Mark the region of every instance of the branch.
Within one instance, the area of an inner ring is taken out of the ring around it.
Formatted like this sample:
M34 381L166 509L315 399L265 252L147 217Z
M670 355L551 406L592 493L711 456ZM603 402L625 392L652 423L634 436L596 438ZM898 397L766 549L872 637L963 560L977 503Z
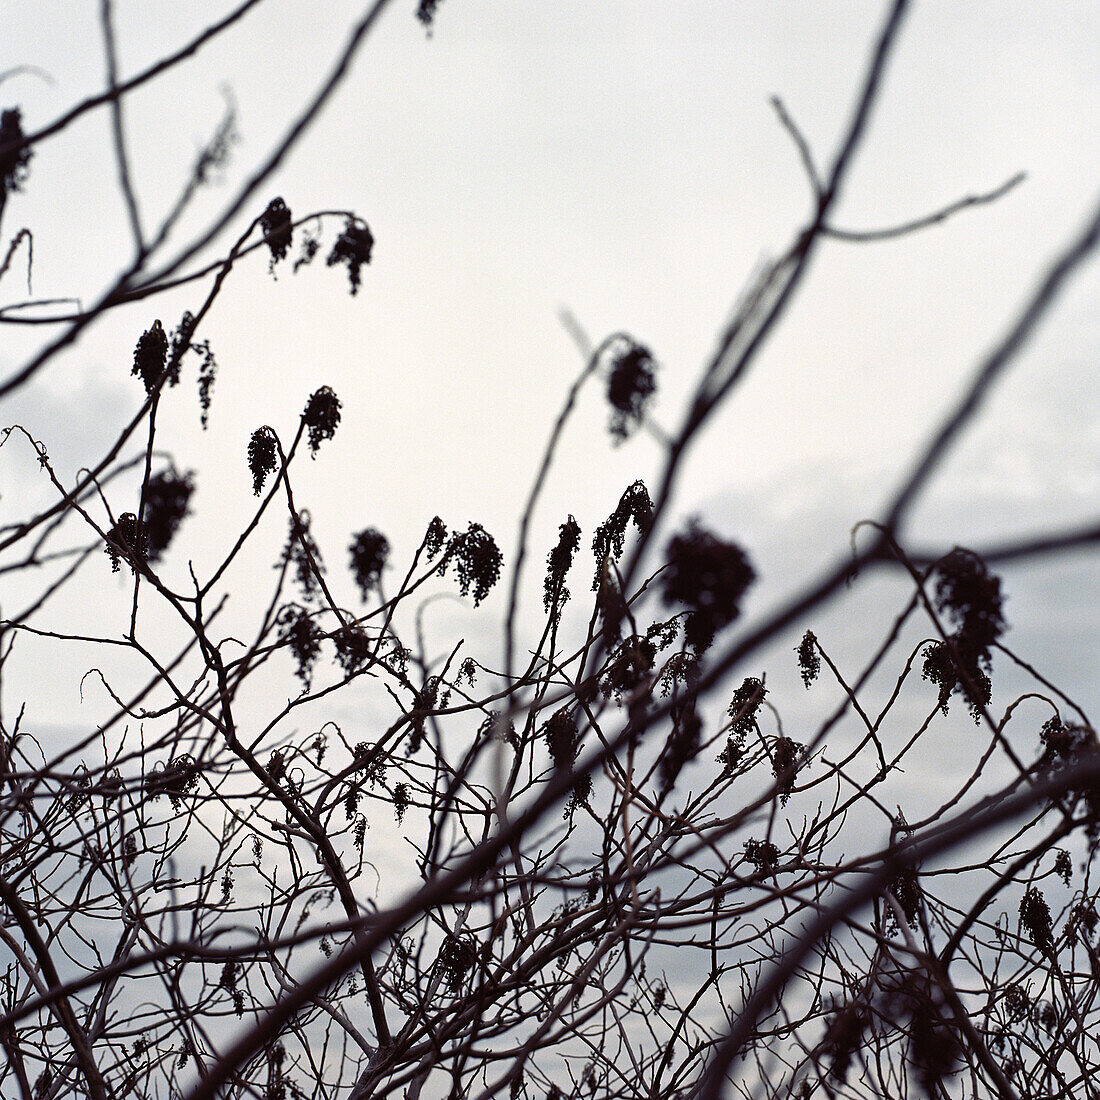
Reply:
M900 845L857 885L848 890L842 902L821 911L747 999L733 1026L718 1048L693 1096L698 1100L719 1100L722 1084L729 1067L750 1037L760 1016L792 977L816 943L878 895L894 875L906 865L918 864L975 838L997 825L1012 820L1044 801L1065 793L1100 782L1100 758L1093 758L1069 768L1005 800L988 799L975 810L965 810L921 841ZM1059 826L1066 833L1083 822L1077 821Z
M956 438L977 412L993 386L1025 345L1072 275L1090 256L1100 241L1100 204L1098 204L1079 234L1059 255L1025 305L1009 331L987 356L962 399L930 442L906 483L899 492L884 522L888 530L897 531L904 517L936 467L943 461Z
M1100 542L1100 520L1089 524L1067 530L1001 542L975 551L986 563L1009 562L1063 552L1070 549L1085 548ZM946 551L938 553L927 551L905 552L909 562L919 568L926 568L942 559Z
M12 143L0 150L0 156L13 156L23 149L34 145L66 128L79 117L91 110L117 99L160 75L194 54L203 46L242 17L262 0L246 0L221 20L209 26L195 38L175 53L159 61L141 73L117 86L83 101L60 118L42 129L24 137L18 144ZM0 80L19 71L33 71L27 66L23 66L18 70L12 70L0 75ZM41 70L32 70L42 75Z
M110 98L112 133L120 187L122 192L134 242L135 252L139 260L145 253L146 249L137 200L132 181L126 148L123 124L122 97L118 94L116 41L112 21L111 0L100 0L100 18L107 71L107 81Z
M858 243L886 240L910 234L943 222L959 212L970 207L992 203L1006 194L1026 179L1026 173L1019 172L993 190L985 193L969 195L932 213L892 227L866 230L846 230L824 225L821 230L824 235L847 242Z

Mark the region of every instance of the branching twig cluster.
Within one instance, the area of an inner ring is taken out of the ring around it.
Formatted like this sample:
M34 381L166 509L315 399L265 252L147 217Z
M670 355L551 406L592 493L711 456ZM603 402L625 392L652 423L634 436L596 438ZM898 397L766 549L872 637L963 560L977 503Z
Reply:
M821 239L868 241L917 231L1002 195L1019 181L874 233L839 230L829 219L876 99L907 4L893 4L832 167L822 174L796 123L776 100L812 188L813 213L786 253L755 279L702 372L678 431L657 428L647 406L660 376L652 352L623 332L591 348L574 324L585 362L552 432L508 561L488 530L433 519L394 592L386 591L391 545L373 526L349 533L347 572L331 570L294 485L303 443L316 455L340 427L341 400L324 384L312 390L292 434L256 426L245 457L256 504L201 574L193 563L182 585L167 568L203 472L180 471L160 449L157 414L187 369L196 369L203 425L215 395L216 360L202 325L254 251L299 270L323 252L358 292L374 238L352 211L295 216L275 198L227 246L222 238L321 110L385 5L369 7L321 90L202 235L168 258L163 242L228 138L224 127L165 224L146 226L125 151L125 97L235 25L258 1L250 0L148 71L125 80L116 69L111 3L101 7L108 90L28 135L17 111L4 113L0 202L29 183L35 149L85 112L107 108L134 260L90 308L50 314L28 299L0 308L0 323L52 325L58 334L0 385L0 397L23 387L100 318L183 286L197 289L195 312L134 331L133 373L145 396L140 412L67 484L41 441L16 424L0 435L5 454L29 447L54 502L0 528L1 571L22 585L0 621L4 708L0 718L0 1092L19 1097L528 1097L1093 1096L1100 1058L1098 906L1091 861L1100 832L1100 758L1089 717L1005 642L1001 585L990 564L1096 542L1097 524L978 552L911 546L905 526L914 501L1066 282L1097 245L1099 214L1058 257L928 443L860 550L839 557L789 603L731 632L756 573L749 553L697 522L671 533L665 518L686 454L745 377L797 291ZM667 451L654 494L635 481L608 517L564 517L537 582L528 577L533 520L567 418L590 381L606 383L615 437L647 427ZM913 589L864 667L852 669L807 624L863 570L904 569ZM503 578L509 594L499 655L455 643L438 656L423 637L417 608L448 589L479 604ZM110 699L105 720L53 736L26 716L25 653L39 669L80 655L80 691ZM791 657L822 708L817 726L789 734L759 662L762 645L792 628L805 634ZM966 770L930 793L918 820L906 820L897 785L930 743L968 729ZM222 624L232 577L271 523L287 533L269 588L230 633ZM120 630L77 624L63 609L114 569L129 592ZM412 853L405 881L388 882L370 830L401 829ZM1027 673L1032 686L997 714L991 709L995 655ZM338 694L378 720L359 734L333 718ZM518 611L527 588L543 595L536 630ZM0 271L5 276L27 229L18 230Z

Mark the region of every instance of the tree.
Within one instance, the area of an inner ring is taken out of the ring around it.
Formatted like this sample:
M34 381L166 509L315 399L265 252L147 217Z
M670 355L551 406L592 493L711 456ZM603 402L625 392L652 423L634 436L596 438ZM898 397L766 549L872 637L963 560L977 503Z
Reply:
M374 3L356 25L324 85L252 176L175 255L166 241L231 147L231 115L200 154L179 200L155 230L144 224L124 132L126 98L235 26L259 0L247 0L157 65L121 81L109 2L100 9L109 88L36 132L12 106L0 125L0 204L37 182L37 151L87 113L105 110L134 260L91 305L26 299L0 310L6 325L47 325L48 343L0 383L5 398L43 374L62 350L108 317L143 318L126 348L141 411L69 480L49 457L52 444L15 423L2 435L5 457L28 450L53 498L0 529L5 573L18 581L4 603L0 899L6 964L0 1011L6 1096L590 1096L1092 1095L1096 1051L1097 893L1090 873L1100 827L1100 765L1093 726L1071 697L1008 648L999 563L1095 543L1097 523L991 548L925 552L907 530L914 503L1046 311L1098 243L1100 211L1059 254L920 453L886 509L788 604L752 620L743 610L758 571L751 552L701 520L673 527L670 502L688 453L741 383L787 310L825 238L902 236L1004 195L1017 181L887 230L857 235L833 225L834 212L908 6L897 0L879 32L847 127L825 171L781 101L774 106L804 163L813 216L747 289L670 434L650 414L659 374L653 351L623 331L590 348L551 432L508 558L481 522L434 517L390 590L391 541L374 525L349 530L347 548L322 545L296 485L304 449L320 461L341 425L343 402L320 378L308 382L293 435L256 424L236 470L180 470L165 451L161 426L187 372L196 375L202 424L215 408L217 360L203 327L233 279L247 278L258 253L274 273L324 263L346 269L351 295L362 292L375 238L352 210L296 216L284 198L259 197L272 173L324 106L386 4ZM655 431L666 455L656 480L629 484L606 519L562 518L550 547L532 545L532 523L582 388L602 385L614 438ZM903 570L912 582L908 602L882 611L882 643L862 668L845 670L813 617L877 569ZM107 719L50 737L25 722L21 702L45 668L65 676L67 653L79 653L80 687L111 699ZM438 656L419 629L424 602L453 589L475 608L502 590L501 645L482 650L455 637ZM806 690L839 689L812 729L791 736L760 661L764 645L793 628ZM967 731L970 771L929 797L919 821L892 810L904 766L939 735ZM256 505L230 533L214 526L218 552L179 562L178 529L203 523L202 486L233 477L251 484ZM370 833L392 815L415 856L373 905ZM999 715L992 708L993 675L1014 661L1032 681ZM256 554L273 525L283 539L271 582L253 603ZM361 738L334 714L344 696L386 719ZM182 288L194 300L177 322L151 319L150 309ZM31 232L18 230L0 272L10 280ZM528 588L542 611L532 635L519 607ZM879 698L873 679L888 670L892 688ZM524 566L546 552L539 578Z

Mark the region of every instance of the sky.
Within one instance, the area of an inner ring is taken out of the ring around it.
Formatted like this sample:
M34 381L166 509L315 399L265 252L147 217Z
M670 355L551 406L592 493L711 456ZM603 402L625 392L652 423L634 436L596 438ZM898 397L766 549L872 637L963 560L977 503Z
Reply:
M875 0L442 0L431 35L414 17L415 0L393 0L322 116L207 257L214 258L278 194L295 213L352 209L370 224L376 251L354 298L340 269L269 272L261 254L239 262L204 327L219 364L208 432L200 430L194 360L161 406L158 442L198 476L194 508L164 569L183 586L189 558L207 569L255 505L244 454L251 431L265 422L290 439L309 394L327 383L344 402L339 432L293 475L341 599L357 604L342 566L350 533L374 525L393 545L392 586L436 513L453 528L482 522L512 560L517 521L553 422L583 359L560 314L567 310L593 343L622 330L648 346L661 366L654 422L671 432L727 318L753 274L787 248L812 210L799 155L769 101L779 95L823 168L831 162L886 6ZM833 222L857 230L903 222L1027 173L1008 195L915 235L870 245L823 243L785 320L687 460L664 538L691 515L747 548L760 579L745 603L748 625L845 551L853 524L875 515L1049 264L1100 200L1100 5L1049 0L927 0L913 4ZM1078 274L918 504L910 529L921 548L978 547L1095 518L1100 503L1099 262ZM363 2L266 0L229 33L125 101L126 125L143 218L153 225L174 202L197 155L232 102L238 139L169 242L172 252L187 242L251 174L324 78ZM109 151L109 116L98 110L37 148L26 192L8 201L0 249L22 225L34 231L33 297L94 301L128 260L129 236ZM111 313L28 386L0 404L0 424L24 423L67 477L103 452L144 399L130 368L136 337L159 316L168 328L201 300L206 283ZM1100 570L1095 552L1003 568L1010 645L1096 717ZM18 104L31 131L104 86L97 0L0 0L0 72L33 66L0 81L0 108ZM522 622L536 630L545 555L570 512L590 536L635 478L655 484L662 453L648 434L613 446L601 386L583 392L534 522ZM802 688L792 648L808 626L849 675L872 653L910 593L903 577L868 576L733 675L765 674L788 734L804 742L837 702L835 687ZM99 649L19 648L0 685L5 718L27 697L27 726L67 736L93 728L115 705L85 671L107 659ZM120 71L138 72L230 9L229 0L115 0ZM959 704L890 789L911 819L973 755L973 723ZM129 612L128 583L105 560L38 625L123 633ZM268 593L286 522L280 515L259 530L256 552L230 574L225 630L246 632ZM431 649L442 654L461 636L481 656L494 655L505 603L499 593L477 611L454 599L432 604L424 619ZM16 439L0 448L0 512L5 523L53 499L29 450ZM371 822L380 905L407 853L399 828ZM3 326L0 377L8 377L49 338L50 329ZM936 701L933 686L917 684L882 735L897 748ZM323 703L355 743L377 715L353 690ZM1011 726L1011 742L1030 760L1045 710L1033 704ZM254 713L297 686L288 660L280 677L257 677ZM1033 684L1015 668L997 667L994 713ZM26 296L24 252L0 282L0 307ZM24 605L35 579L0 577L0 608ZM107 489L116 513L135 509L133 479ZM864 695L869 710L889 697L895 664ZM123 657L109 671L119 685L147 670ZM898 650L905 656L928 629L913 627ZM587 596L584 561L571 587Z
M437 512L453 527L481 521L511 556L515 527L551 424L583 359L559 316L567 309L593 342L623 330L651 348L660 366L655 422L672 431L719 331L753 272L787 247L810 212L810 193L795 149L769 102L779 95L823 167L830 163L885 7L860 0L809 2L443 0L430 36L405 0L388 8L326 112L232 228L241 229L277 194L295 212L352 209L369 223L377 246L357 297L323 264L272 280L259 254L239 264L204 328L219 361L209 432L199 430L193 366L161 412L160 442L199 477L195 508L172 567L184 578L187 556L209 562L253 497L243 454L253 428L268 422L288 439L310 392L331 384L345 406L338 436L297 470L296 493L334 570L354 529L380 527L403 565ZM826 242L784 323L688 460L672 519L695 515L746 546L762 579L747 605L750 621L844 550L852 524L874 515L1057 251L1081 226L1100 193L1100 7L1029 2L917 3L907 19L868 132L833 218L854 230L898 223L1028 173L1005 198L910 237L868 245ZM911 528L922 547L976 546L1093 517L1100 499L1100 408L1093 379L1100 346L1100 266L1094 261L1076 278L921 502ZM126 122L142 212L150 225L169 208L230 100L240 140L170 242L180 247L249 175L322 79L363 5L268 0L219 41L126 101ZM37 149L27 191L8 202L3 237L28 224L35 234L33 297L92 300L128 259L126 224L108 151L108 115L96 111ZM105 317L3 409L46 441L55 463L70 474L116 434L143 396L128 372L136 337L159 315L168 327L200 298L192 288ZM1 2L0 68L37 67L0 83L0 101L19 105L31 130L103 85L97 2ZM1066 561L1005 569L1011 642L1095 711L1096 557L1077 552ZM539 609L542 558L569 512L589 536L632 480L655 478L661 453L649 436L612 446L604 397L596 384L584 393L536 520L524 607ZM137 72L228 9L228 3L115 3L121 73ZM878 581L824 620L854 662L871 650L906 586ZM4 510L39 499L34 462L6 452L0 478ZM428 621L442 648L455 633L485 631L484 618L452 602L435 606ZM44 331L7 327L0 357L4 377L35 350ZM781 685L799 686L786 638L772 655ZM23 296L21 259L0 285L2 304ZM42 721L64 722L69 696L42 700ZM260 536L270 561L285 535L281 520Z

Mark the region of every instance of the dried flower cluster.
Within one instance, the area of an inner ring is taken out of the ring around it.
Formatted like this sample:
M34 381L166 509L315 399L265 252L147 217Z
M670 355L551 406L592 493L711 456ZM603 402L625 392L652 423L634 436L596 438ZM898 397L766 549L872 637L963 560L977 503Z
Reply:
M312 682L313 667L320 653L321 643L324 636L309 610L296 604L289 604L282 608L278 616L279 636L280 643L287 645L296 663L297 674L303 685L303 690L308 690Z
M119 572L120 562L125 562L135 574L146 563L148 556L148 546L145 531L134 513L127 512L120 515L115 523L107 533L105 548L111 563L112 571Z
M382 572L386 565L390 550L389 542L384 535L372 528L367 528L353 536L349 549L351 570L364 602L368 599L369 593L379 586Z
M308 602L316 598L319 590L318 576L325 571L320 550L311 532L311 514L304 509L290 516L287 540L277 567L292 566L302 599Z
M147 775L144 786L147 795L154 800L166 793L174 811L178 811L183 804L183 800L198 788L200 772L197 762L190 754L184 753L171 759L161 767L155 768Z
M779 850L773 842L754 838L750 838L746 841L744 850L745 858L760 872L770 872L777 866L779 858Z
M905 861L888 883L888 889L901 908L905 921L910 928L916 928L919 917L922 894L917 868L910 862ZM887 907L886 926L888 931L898 932L897 922L892 907Z
M337 660L345 675L350 676L362 670L372 656L373 648L372 640L358 624L351 624L333 632L332 639L336 648Z
M614 512L597 529L593 538L592 549L596 565L592 590L597 591L603 582L611 564L618 561L622 555L627 527L632 521L639 533L645 533L649 528L653 507L647 488L639 479L625 490Z
M173 539L182 521L189 513L189 506L195 488L193 472L179 474L173 469L165 469L150 477L145 491L142 524L146 545L146 555L148 562L155 563L159 561Z
M468 940L449 934L445 938L438 953L438 963L449 990L454 993L461 989L466 975L474 965L478 954L475 948Z
M274 274L276 264L285 258L292 244L293 228L291 213L281 197L276 197L269 203L260 219L260 225L267 245L270 252L269 271Z
M278 441L273 429L265 425L255 430L250 439L248 447L248 466L253 478L253 487L254 495L259 495L268 476L275 471L278 464Z
M657 647L648 637L633 635L626 639L616 648L606 666L602 687L605 694L614 694L619 701L626 695L632 693L641 685L648 685L657 655Z
M581 529L571 514L565 523L560 526L558 543L549 553L547 561L547 573L544 584L544 610L557 616L570 597L569 591L565 584L565 578L572 564L574 556L579 547Z
M665 603L671 605L681 603L689 609L685 621L685 637L688 644L699 654L712 644L716 633L739 617L742 597L757 576L746 555L736 544L724 541L693 522L685 533L672 538L666 553L667 567L662 577Z
M626 440L643 421L647 407L656 391L655 364L649 349L639 344L632 343L613 357L608 378L607 398L612 408L610 430L613 438L619 442Z
M205 431L208 427L213 387L217 371L217 365L215 357L208 340L194 340L196 321L190 311L185 311L172 337L169 362L170 378L174 384L178 380L181 362L188 350L194 351L201 358L198 380L199 401L202 427Z
M465 532L455 532L451 536L439 567L441 574L453 565L459 582L460 591L463 596L473 593L474 606L479 605L499 579L503 562L503 557L493 538L480 524L470 523Z
M936 565L935 605L954 628L954 632L942 641L929 644L924 651L923 676L939 687L939 705L946 715L950 696L954 693L962 694L977 721L991 699L991 648L1005 629L999 578L989 573L980 558L968 549L956 548Z
M303 412L302 419L308 430L308 445L312 456L315 458L321 443L332 438L341 418L341 403L334 391L328 386L322 386L311 395Z
M22 145L25 136L22 126L21 108L15 107L0 112L0 209L8 193L22 191L29 174L29 164L33 154L32 147Z
M751 676L746 678L733 694L727 712L731 720L731 728L735 735L745 736L756 726L757 715L767 695L767 690L761 678Z
M437 9L441 0L418 0L418 5L416 13L417 19L430 29L434 21Z
M563 770L572 768L579 751L580 741L577 724L569 707L563 707L556 711L544 725L542 731L554 768Z
M797 648L798 664L804 685L808 689L820 673L821 661L818 649L817 638L811 630L807 630Z
M353 219L349 219L344 229L337 239L326 261L328 267L343 263L347 268L351 295L357 295L361 282L361 267L370 263L374 241L373 235L365 224L357 224Z
M805 746L786 736L780 736L773 740L770 747L772 770L780 796L781 804L785 805L793 790L798 768L798 762L805 750Z
M169 344L168 338L159 320L155 320L152 326L141 335L135 349L131 374L142 379L147 395L151 395L157 388L166 368ZM178 380L178 362L174 376L168 380L173 384Z
M1031 887L1025 893L1019 908L1021 922L1029 937L1036 946L1042 949L1049 949L1053 942L1052 932L1053 930L1052 919L1049 906L1041 891L1036 887Z

